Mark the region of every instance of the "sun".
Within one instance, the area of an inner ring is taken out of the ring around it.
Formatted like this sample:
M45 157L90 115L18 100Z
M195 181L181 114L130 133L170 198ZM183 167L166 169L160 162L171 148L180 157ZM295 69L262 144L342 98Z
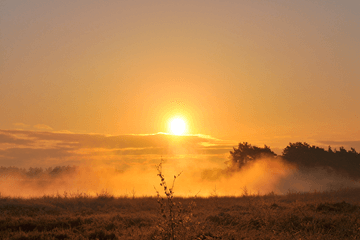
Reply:
M170 127L171 133L173 133L175 135L182 135L184 134L186 129L186 125L185 121L181 118L175 118L170 121Z

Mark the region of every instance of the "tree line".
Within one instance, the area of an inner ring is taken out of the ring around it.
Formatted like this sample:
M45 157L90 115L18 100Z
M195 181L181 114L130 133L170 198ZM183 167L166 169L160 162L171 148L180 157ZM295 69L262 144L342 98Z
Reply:
M44 169L40 167L30 167L29 169L14 167L2 167L1 165L0 170L0 179L13 178L19 179L26 178L26 179L33 178L53 178L67 175L67 176L75 173L79 170L77 166L59 166L46 168Z
M343 147L333 149L329 146L327 150L317 146L312 146L305 142L301 142L291 143L282 150L282 155L278 155L273 152L269 146L265 145L262 147L253 146L247 142L242 142L230 152L230 168L233 170L239 169L257 159L264 158L268 158L268 159L281 157L281 158L290 163L295 164L300 168L306 169L307 168L321 167L347 176L354 179L360 179L360 154L353 147L348 151ZM76 173L78 170L78 166L59 166L52 168L36 168L31 167L28 169L13 167L0 167L0 180L11 177L22 178L49 178L62 176Z
M312 146L305 142L301 142L291 143L283 149L282 155L277 155L267 146L261 147L253 146L246 142L239 143L238 147L234 147L232 151L230 151L230 165L234 168L240 168L252 161L261 158L275 158L280 157L286 161L295 164L301 168L309 168L320 167L328 169L355 179L360 179L360 154L353 148L347 151L343 146L338 149L333 149L329 146L327 150L317 146Z

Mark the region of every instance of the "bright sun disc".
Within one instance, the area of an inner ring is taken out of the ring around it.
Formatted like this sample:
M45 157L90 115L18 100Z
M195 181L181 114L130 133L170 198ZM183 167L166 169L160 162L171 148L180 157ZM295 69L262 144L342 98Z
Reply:
M184 120L180 118L176 118L172 120L171 119L170 125L170 129L172 133L176 135L180 135L184 134L184 133L186 129L186 125Z

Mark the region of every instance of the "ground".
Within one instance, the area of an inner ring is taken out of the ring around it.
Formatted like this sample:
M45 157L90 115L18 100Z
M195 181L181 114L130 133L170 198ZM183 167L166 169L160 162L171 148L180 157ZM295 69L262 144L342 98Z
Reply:
M104 194L92 197L80 193L27 199L21 198L9 198L4 196L0 197L0 239L172 239L279 239L360 239L360 189L343 189L331 192L291 193L281 196L273 194L262 196L225 197L213 196L209 198L175 198L171 200L175 203L170 211L167 198L160 200L156 197L142 197L138 198L124 197L114 197L108 194Z

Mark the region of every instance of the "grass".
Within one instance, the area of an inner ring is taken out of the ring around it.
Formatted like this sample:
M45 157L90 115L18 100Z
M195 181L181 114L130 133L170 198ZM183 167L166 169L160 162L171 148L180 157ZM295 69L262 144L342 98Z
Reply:
M188 206L195 202L196 209L180 208L174 209L174 213L179 214L177 223L174 227L173 235L169 234L169 222L164 222L164 218L159 213L158 197L131 198L75 196L47 196L29 199L1 197L0 202L0 239L168 239L172 237L178 239L360 239L360 208L359 204L360 194L360 189L345 189L337 191L321 193L290 193L284 196L271 194L263 196L225 197L216 196L217 205L214 204L215 197L203 198L171 198L177 205ZM189 216L191 212L191 220L188 225L181 225L180 217ZM162 231L159 226L164 228Z
M209 198L186 198L176 197L174 193L175 180L181 175L174 176L172 187L168 187L162 171L162 162L157 169L163 195L156 189L157 197L148 197L136 198L134 189L131 197L114 197L105 190L95 196L90 196L79 192L59 194L52 196L44 196L40 198L11 198L0 195L0 239L101 239L240 239L360 239L360 189L342 189L337 191L305 193L289 192L285 195L277 195L272 192L263 196L250 194L245 187L243 197L224 197L217 195L216 186L214 192Z

